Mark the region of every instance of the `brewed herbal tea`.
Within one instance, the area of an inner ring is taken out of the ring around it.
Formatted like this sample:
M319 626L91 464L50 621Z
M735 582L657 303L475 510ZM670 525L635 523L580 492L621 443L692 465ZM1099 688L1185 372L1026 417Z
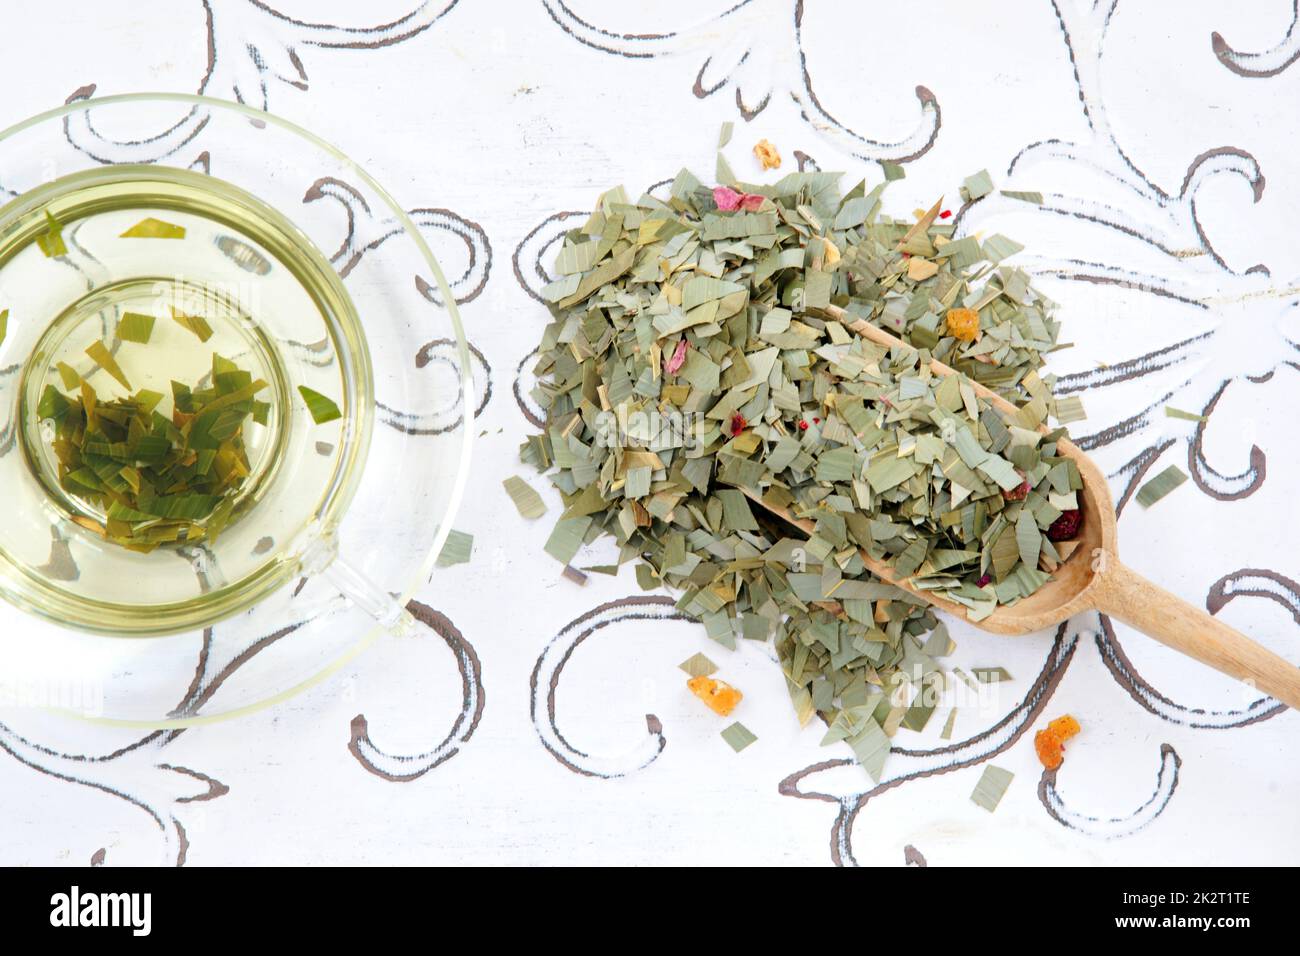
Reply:
M121 166L79 173L34 189L0 211L0 306L8 315L1 372L14 444L0 452L0 477L12 500L0 518L0 580L11 598L48 617L100 630L146 632L195 626L243 608L293 574L292 545L305 529L340 513L366 440L371 389L368 360L355 309L329 263L301 232L272 208L224 181L189 171L147 166Z

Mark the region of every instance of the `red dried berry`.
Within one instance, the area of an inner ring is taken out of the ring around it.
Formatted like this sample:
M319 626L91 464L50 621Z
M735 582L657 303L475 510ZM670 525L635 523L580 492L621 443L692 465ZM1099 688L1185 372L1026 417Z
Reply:
M944 210L939 213L939 218L946 220L952 216L951 210Z
M985 573L977 580L976 585L981 588L985 586L991 581L991 577L989 574Z
M1081 523L1081 509L1073 509L1064 512L1052 523L1047 532L1048 539L1055 542L1073 539L1078 533Z
M813 422L816 424L820 424L821 420L820 418L814 417Z
M799 429L802 431L806 431L809 427L808 422L801 420L798 424Z
M1028 480L1025 480L1017 487L1009 491L1002 491L1004 499L1008 501L1017 501L1024 500L1027 496L1030 490L1030 484Z
M747 420L741 414L737 413L732 418L730 424L731 433L733 437L737 436L747 428Z

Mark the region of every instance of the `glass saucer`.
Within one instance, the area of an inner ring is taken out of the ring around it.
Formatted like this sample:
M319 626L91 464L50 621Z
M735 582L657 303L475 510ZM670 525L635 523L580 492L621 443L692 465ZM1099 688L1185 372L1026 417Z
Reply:
M238 104L184 94L136 94L78 101L0 131L0 310L9 308L8 331L0 347L0 472L10 490L7 515L0 519L0 705L9 723L27 707L137 728L179 728L232 717L280 702L336 672L387 632L410 628L405 602L430 575L464 490L472 433L470 357L453 296L435 258L410 218L371 176L335 148L290 122ZM56 321L69 314L92 328L151 296L169 300L209 272L235 277L221 285L258 340L239 355L264 355L284 375L278 393L288 398L258 499L214 542L196 540L137 555L84 529L39 481L40 430L23 390L52 367ZM129 218L156 208L157 219L185 224L190 259L180 262L164 240L121 240L109 207L136 188ZM63 253L53 256L14 254L7 274L4 250L25 248L49 209L63 225ZM299 383L337 398L344 419L316 427L301 404L290 413ZM304 298L294 299L294 280L315 271ZM275 228L251 231L241 209Z

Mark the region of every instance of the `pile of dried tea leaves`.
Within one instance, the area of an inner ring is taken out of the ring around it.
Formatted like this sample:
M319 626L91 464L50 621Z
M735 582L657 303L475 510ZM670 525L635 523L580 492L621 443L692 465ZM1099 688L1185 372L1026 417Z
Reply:
M904 222L881 214L881 185L840 194L840 174L802 171L769 186L738 184L709 188L682 170L666 199L607 191L585 225L566 234L545 296L553 315L540 344L534 399L547 411L546 430L521 446L521 458L549 474L566 506L545 549L567 566L584 542L612 534L645 590L666 585L680 592L679 609L701 620L711 638L731 648L737 639L775 640L800 722L819 714L829 727L825 742L846 740L876 780L899 727L920 731L934 710L934 686L947 678L936 660L954 647L945 627L921 599L870 574L861 555L887 561L896 576L965 606L974 621L1035 591L1074 548L1081 480L1072 462L1056 453L1066 422L1083 416L1077 399L1055 399L1052 376L1038 374L1047 352L1060 347L1052 303L1031 287L1027 274L1002 262L1021 247L1002 236L956 238L940 203ZM851 325L865 320L908 342L890 350L857 335ZM1006 416L977 394L974 380L1017 405L1017 415ZM961 375L932 375L931 357L954 367ZM808 538L779 513L814 523Z

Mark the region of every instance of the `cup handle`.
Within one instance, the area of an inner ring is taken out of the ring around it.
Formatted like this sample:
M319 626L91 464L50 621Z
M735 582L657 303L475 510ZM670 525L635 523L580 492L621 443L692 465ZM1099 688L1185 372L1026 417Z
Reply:
M302 574L312 577L319 577L329 582L349 601L376 620L390 634L403 635L412 633L417 621L393 595L376 584L369 576L339 556L337 538L332 531L312 528L303 536L301 545L296 549Z
M414 617L392 594L376 585L371 579L347 561L336 557L320 572L320 576L328 581L356 606L371 616L389 633L397 635L406 635L411 633L416 624Z

